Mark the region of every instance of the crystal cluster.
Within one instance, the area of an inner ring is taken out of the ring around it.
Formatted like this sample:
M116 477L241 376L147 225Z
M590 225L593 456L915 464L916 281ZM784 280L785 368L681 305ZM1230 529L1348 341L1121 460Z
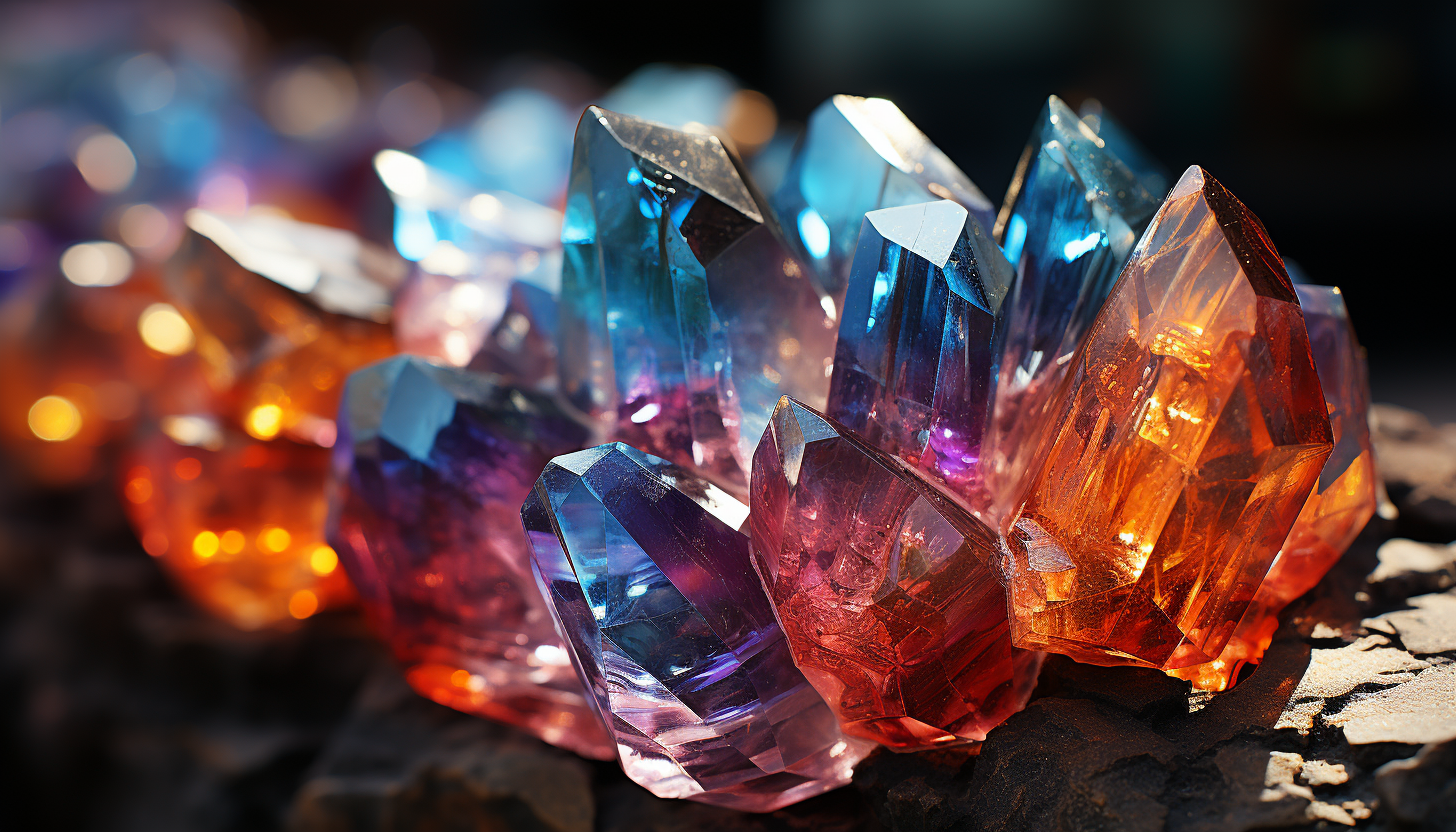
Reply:
M793 664L788 643L750 563L749 540L739 529L748 511L736 499L686 469L619 443L558 457L547 466L521 510L536 574L596 708L615 738L622 765L629 776L661 797L683 797L740 809L768 811L844 784L869 745L843 736L829 707Z
M1173 675L1189 679L1201 689L1223 690L1233 683L1244 664L1257 662L1267 648L1278 625L1278 613L1292 601L1310 590L1331 569L1377 509L1377 484L1367 418L1369 392L1363 351L1357 343L1340 290L1332 287L1297 285L1296 289L1333 432L1333 450L1267 574L1224 647L1213 661L1176 670Z
M1080 661L1176 669L1214 660L1228 642L1317 481L1333 444L1325 403L1295 289L1263 227L1223 186L1195 165L1185 172L1153 220L1073 360L1051 406L1042 443L1015 512L1007 521L1005 565L1017 644L1062 652Z
M871 211L865 215L844 304L826 413L871 443L922 468L949 485L978 509L990 504L981 461L997 379L997 345L1004 337L1003 303L1014 277L1011 267L977 221L960 205L949 200Z
M823 405L835 338L832 302L818 291L807 267L790 253L768 207L760 202L723 145L715 136L683 132L592 106L580 120L562 237L565 249L560 315L559 365L562 389L574 404L615 427L618 439L696 470L738 494L746 489L749 460L774 404L785 393Z
M1057 97L1049 97L1010 186L995 231L1017 272L1007 299L995 404L995 430L987 467L995 484L998 514L1005 514L1010 492L1020 480L1035 448L1035 430L1045 419L1052 394L1148 221L1159 206L1161 196L1147 192L1134 174L1077 115Z
M810 117L807 129L771 202L806 261L812 264L824 290L837 300L844 294L862 220L868 211L947 198L961 204L986 229L992 228L995 207L972 181L907 118L895 104L884 99L837 95L820 105Z
M443 704L520 725L547 740L597 758L611 758L614 749L587 703L529 570L527 544L520 525L519 507L550 457L590 444L589 427L547 395L502 384L497 378L429 364L414 357L395 357L352 374L341 411L342 433L334 455L338 487L328 536L360 594L375 630L391 645L414 689Z
M780 402L755 456L750 521L754 564L768 590L797 664L834 709L846 732L906 751L984 740L987 731L1024 706L1035 684L1042 656L1012 646L1005 595L997 571L997 534L899 459L867 445L845 428L787 397Z

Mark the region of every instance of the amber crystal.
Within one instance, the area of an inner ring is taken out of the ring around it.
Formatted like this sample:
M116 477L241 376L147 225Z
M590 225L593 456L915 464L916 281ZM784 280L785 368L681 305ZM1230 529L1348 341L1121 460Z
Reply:
M1005 594L996 571L997 535L951 496L902 461L864 443L843 426L786 396L778 405L754 457L749 522L754 563L774 605L798 666L835 712L847 734L874 740L901 751L966 744L984 739L987 731L1024 706L1034 686L1042 655L1012 646Z
M134 445L122 467L122 496L132 523L147 552L160 560L188 594L212 613L246 630L310 617L320 609L351 599L353 593L323 535L327 511L326 486L330 465L329 450L285 440L266 442L252 439L202 416L163 418L161 430Z
M1314 587L1345 551L1377 509L1377 485L1368 424L1369 392L1363 351L1358 344L1339 288L1300 284L1296 286L1333 431L1334 448L1273 565L1222 652L1213 661L1172 671L1203 689L1224 690L1233 683L1244 664L1259 662L1278 626L1278 614L1286 605Z
M1186 171L1139 242L1058 390L1018 508L1007 520L1005 569L1018 646L1046 649L1094 664L1135 664L1170 669L1208 662L1220 653L1262 582L1332 450L1331 429L1295 289L1258 218L1196 165Z
M396 350L388 323L390 291L405 277L404 261L342 230L310 225L271 215L229 217L194 209L187 216L188 234L166 269L165 286L196 337L196 351L206 365L208 384L225 399L225 415L256 439L288 438L325 447L332 446L336 433L335 418L345 376L355 368L391 355Z

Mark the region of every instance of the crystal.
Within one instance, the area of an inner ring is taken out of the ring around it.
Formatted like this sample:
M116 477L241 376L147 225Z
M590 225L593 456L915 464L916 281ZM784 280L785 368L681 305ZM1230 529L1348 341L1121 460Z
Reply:
M997 534L902 461L868 445L844 427L787 397L779 404L755 456L749 524L754 562L773 603L797 664L832 707L846 733L907 751L984 741L987 731L1024 706L1036 682L1042 655L1012 646L1005 594L996 571Z
M607 92L600 102L604 109L664 125L679 126L690 124L706 126L723 125L731 101L740 88L738 81L724 70L710 66L685 66L657 63L641 66Z
M814 268L822 287L836 300L844 294L863 214L876 209L921 203L940 198L954 200L962 205L988 230L995 220L995 207L968 177L907 118L895 104L884 99L837 95L822 103L811 115L806 132L790 164L787 175L772 197L773 208L792 233L790 239Z
M1258 662L1272 640L1282 608L1311 589L1332 568L1377 509L1377 485L1368 422L1370 396L1363 350L1358 344L1339 288L1296 284L1316 368L1330 418L1334 447L1270 570L1224 648L1213 662L1178 669L1172 674L1192 681L1197 688L1222 691L1234 683L1243 665Z
M566 251L562 280L559 361L562 388L575 405L615 425L616 438L695 470L736 493L745 491L749 459L776 400L786 393L823 405L835 337L830 301L817 292L806 266L790 254L769 210L756 198L722 143L715 136L686 133L594 107L588 109L579 126L563 235Z
M1078 111L1082 120L1102 141L1107 151L1120 159L1133 173L1146 191L1158 197L1166 194L1171 177L1166 169L1133 135L1108 113L1100 101L1094 98L1084 100Z
M1135 176L1059 98L1051 95L1043 109L1008 190L995 233L1018 272L1005 307L1006 325L988 461L999 516L1008 510L1007 495L1023 475L1034 447L1029 437L1042 421L1056 386L1160 200L1141 186Z
M311 616L319 610L352 600L353 593L324 538L330 451L286 440L259 441L204 416L171 416L160 421L160 429L130 446L121 467L123 503L144 549L159 560L184 591L213 614L241 628L253 630Z
M211 387L230 401L230 415L253 437L266 440L281 436L328 447L336 436L335 418L344 378L351 370L395 352L388 324L391 292L405 276L406 266L398 258L342 230L302 223L267 214L231 217L195 209L187 214L188 235L164 270L167 292L190 326Z
M1051 650L1093 664L1138 664L1167 670L1210 661L1219 654L1268 571L1331 451L1331 429L1297 297L1266 231L1254 215L1200 167L1186 170L1140 241L1059 388L1019 508L1006 520L1006 570L1017 645Z
M826 413L873 445L919 466L948 485L978 510L989 503L980 462L996 387L997 342L1002 335L1004 302L1013 277L1012 268L988 235L960 204L946 200L870 211L865 215L845 300Z
M550 396L506 385L491 377L399 355L351 374L341 410L341 441L335 449L336 492L328 536L359 592L372 626L392 648L411 685L424 696L448 706L518 725L548 741L599 759L611 759L614 747L588 704L527 564L528 546L520 527L519 506L550 457L590 444L590 427Z
M506 307L498 323L485 338L469 365L472 370L494 374L524 385L554 388L557 380L556 341L558 334L558 301L555 295L536 285L522 281L514 281L508 290Z
M869 744L843 737L829 708L796 668L772 608L751 568L748 537L739 530L748 509L725 492L686 469L619 443L558 457L547 466L521 510L535 573L592 699L616 739L620 761L628 776L660 797L681 797L747 811L769 811L848 783L853 765L869 751Z

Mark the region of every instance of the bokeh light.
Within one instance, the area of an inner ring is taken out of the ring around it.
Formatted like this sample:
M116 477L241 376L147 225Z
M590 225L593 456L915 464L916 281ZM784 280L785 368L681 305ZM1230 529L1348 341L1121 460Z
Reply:
M82 414L76 404L64 397L50 394L39 399L30 408L27 421L31 432L38 438L48 442L63 442L74 437L80 432L83 422Z

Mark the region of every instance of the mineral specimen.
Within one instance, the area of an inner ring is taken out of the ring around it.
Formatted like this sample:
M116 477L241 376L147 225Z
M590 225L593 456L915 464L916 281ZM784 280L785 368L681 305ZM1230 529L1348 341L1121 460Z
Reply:
M692 472L619 443L558 457L547 466L521 510L536 575L594 703L616 739L620 760L629 777L661 797L681 797L749 811L769 811L847 783L854 764L869 750L869 744L843 736L829 707L794 665L782 630L751 566L748 537L739 531L747 507Z
M1078 110L1081 119L1102 141L1106 150L1120 159L1133 173L1148 192L1160 198L1167 193L1171 176L1167 170L1127 129L1111 116L1101 102L1093 97L1083 101Z
M589 707L529 569L527 544L520 527L519 506L550 457L590 444L590 428L549 396L500 384L495 378L401 356L359 370L349 377L341 413L342 435L335 452L337 491L328 536L359 592L372 625L390 645L415 690L440 703L521 726L549 742L604 760L613 757L613 745Z
M1160 200L1143 188L1135 176L1058 97L1050 96L1015 172L995 232L1018 273L1005 304L1005 336L1000 357L994 422L987 464L997 500L997 516L1008 511L1008 492L1014 492L1035 449L1029 438L1043 421L1056 386Z
M1008 551L1005 561L1016 644L1059 652L1095 664L1142 664L1167 670L1211 661L1221 652L1265 576L1331 453L1331 428L1295 291L1260 221L1219 183L1195 165L1184 173L1138 245L1060 386L1018 510L1004 521Z
M979 224L957 202L941 201L872 211L865 215L842 316L826 413L868 442L927 471L961 494L977 510L990 504L981 462L996 387L998 342L1003 336L1003 302L1013 278L1012 268Z
M1268 647L1278 624L1278 614L1285 606L1314 587L1342 555L1377 509L1377 484L1368 425L1369 391L1363 351L1357 342L1340 290L1332 287L1299 285L1295 286L1309 335L1310 346L1331 422L1334 447L1278 555L1225 647L1215 660L1172 672L1204 689L1223 690L1234 682L1245 663L1257 663Z
M991 229L995 218L995 207L968 177L907 118L895 104L884 99L837 95L820 105L810 117L807 131L795 152L785 179L773 195L772 203L805 259L812 264L825 291L838 300L843 294L864 213L877 209L925 202L939 198L954 200L967 209L985 229Z
M580 120L562 239L566 249L562 282L559 363L563 391L577 406L616 426L616 438L698 471L733 492L744 492L750 456L776 400L785 393L823 404L835 336L831 301L817 292L807 267L790 254L768 208L757 200L722 143L713 136L686 133L593 107Z
M984 741L987 731L1024 706L1034 686L1043 655L1012 646L1005 594L996 571L997 534L896 458L868 446L843 427L786 397L778 406L754 458L750 523L754 564L767 589L799 667L831 705L847 734L868 738L898 750L915 750Z

